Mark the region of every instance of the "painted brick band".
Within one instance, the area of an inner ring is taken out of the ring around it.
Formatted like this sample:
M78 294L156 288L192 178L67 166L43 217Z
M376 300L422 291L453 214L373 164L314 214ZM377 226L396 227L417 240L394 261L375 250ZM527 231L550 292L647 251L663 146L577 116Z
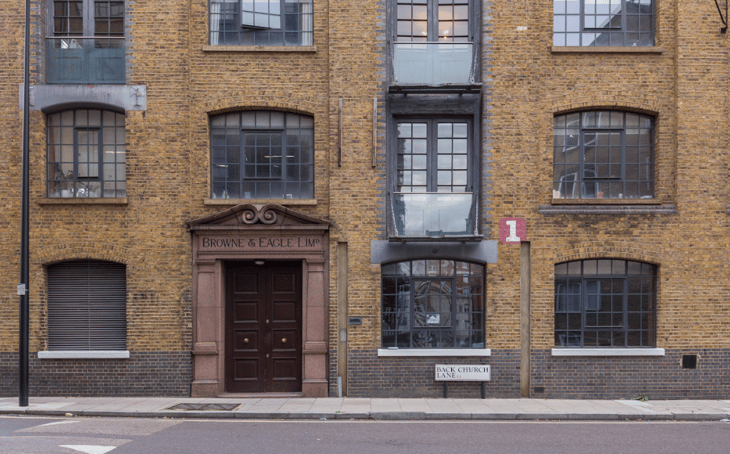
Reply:
M121 397L140 396L189 396L191 379L191 356L189 352L130 352L130 359L60 360L39 360L36 353L31 354L30 363L30 396L117 396ZM18 395L18 377L17 373L18 357L17 353L0 353L0 396L6 397Z
M532 354L532 398L584 399L627 399L645 396L651 400L664 399L726 399L730 393L730 349L698 349L694 350L667 350L664 357L553 357L550 350L535 350ZM698 355L697 369L682 369L682 355Z
M519 350L492 350L492 356L484 358L446 357L377 357L377 350L350 350L348 354L348 397L398 397L403 398L426 397L443 397L444 382L436 382L434 378L434 364L491 364L491 381L487 382L487 397L519 397ZM450 382L449 387L449 397L468 398L479 398L481 394L481 384L477 382Z

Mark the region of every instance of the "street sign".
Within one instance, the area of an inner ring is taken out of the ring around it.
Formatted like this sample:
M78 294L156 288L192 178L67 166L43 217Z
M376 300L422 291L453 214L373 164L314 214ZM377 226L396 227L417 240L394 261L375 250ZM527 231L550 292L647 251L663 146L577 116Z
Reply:
M489 381L491 377L490 365L477 364L475 365L443 365L437 364L435 367L435 381Z

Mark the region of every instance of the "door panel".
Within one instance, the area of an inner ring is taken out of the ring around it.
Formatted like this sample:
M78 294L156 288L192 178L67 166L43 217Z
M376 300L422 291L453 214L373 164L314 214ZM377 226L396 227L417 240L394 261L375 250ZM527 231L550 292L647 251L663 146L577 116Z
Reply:
M226 351L226 390L232 392L295 392L301 390L302 357L301 352L301 263L272 262L259 266L249 263L232 263L227 270Z

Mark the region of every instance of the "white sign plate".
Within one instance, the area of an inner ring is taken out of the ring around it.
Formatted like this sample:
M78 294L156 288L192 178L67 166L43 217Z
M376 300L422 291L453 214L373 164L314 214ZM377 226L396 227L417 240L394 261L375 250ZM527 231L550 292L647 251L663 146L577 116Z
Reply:
M491 377L491 372L490 365L477 364L475 365L441 365L437 364L435 367L435 381L490 381Z

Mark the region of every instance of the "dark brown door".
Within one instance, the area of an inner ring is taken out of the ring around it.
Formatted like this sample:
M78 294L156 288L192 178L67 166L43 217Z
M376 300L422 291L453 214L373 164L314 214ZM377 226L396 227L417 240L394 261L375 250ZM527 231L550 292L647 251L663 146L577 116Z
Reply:
M301 334L301 263L271 262L261 265L246 262L230 264L227 268L226 347L226 387L228 392L301 392L302 347Z

